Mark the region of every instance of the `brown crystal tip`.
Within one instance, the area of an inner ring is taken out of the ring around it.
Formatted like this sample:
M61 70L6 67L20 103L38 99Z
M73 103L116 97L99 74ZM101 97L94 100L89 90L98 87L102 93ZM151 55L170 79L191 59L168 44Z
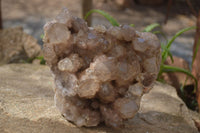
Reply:
M83 19L72 16L70 12L65 8L61 12L53 21L47 23L44 27L44 46L43 50L45 59L55 76L55 102L62 115L69 121L79 126L96 126L101 122L105 122L106 125L114 127L121 127L126 120L134 117L139 109L140 104L140 100L144 92L151 88L156 78L159 71L161 56L161 50L158 38L153 33L142 33L134 30L134 28L127 25L122 25L118 27L112 27L107 28L103 26L88 27L86 23Z

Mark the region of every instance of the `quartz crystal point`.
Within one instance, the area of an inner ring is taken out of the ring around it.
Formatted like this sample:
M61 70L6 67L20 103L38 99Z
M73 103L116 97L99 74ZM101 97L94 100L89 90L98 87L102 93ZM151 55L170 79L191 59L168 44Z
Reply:
M116 128L123 127L124 122L129 119L133 118L139 109L140 105L140 100L143 94L152 87L160 68L161 56L161 49L159 40L153 33L142 33L127 25L122 25L118 27L113 27L107 28L103 26L88 27L84 20L73 16L67 9L63 9L59 15L54 20L47 23L44 27L44 46L43 50L45 59L55 77L55 103L64 118L80 127L81 126L87 126L85 127L96 126L102 122L109 126Z

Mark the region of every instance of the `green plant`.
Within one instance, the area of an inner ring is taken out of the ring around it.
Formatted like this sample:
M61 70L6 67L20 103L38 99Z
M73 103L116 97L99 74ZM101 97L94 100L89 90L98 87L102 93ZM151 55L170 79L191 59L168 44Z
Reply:
M198 51L200 44L200 39L199 39L196 46L195 51L193 55L191 67L191 69L194 63L194 61L196 57L196 55ZM186 78L180 89L183 94L184 89L184 85L185 86L188 79L188 77L186 77Z
M145 27L146 28L142 31L145 32L150 32L154 29L161 26L159 25L161 24L156 23L152 23L154 24L151 24Z
M175 67L166 65L164 64L168 56L170 56L170 57L173 62L173 58L171 53L170 52L170 48L175 39L179 36L185 32L196 28L196 27L193 26L193 27L186 28L181 30L174 35L169 41L167 41L166 45L162 45L162 59L160 69L160 71L158 75L158 81L161 77L162 73L167 72L180 72L184 73L188 76L192 77L194 79L195 83L195 89L197 86L197 81L195 77L191 74L191 72L182 68Z
M43 56L39 56L35 58L40 60L40 64L45 65L46 61L45 61Z
M43 65L47 64L46 63L46 61L45 61L43 56L36 56L38 57L31 58L25 59L27 60L22 60L22 63L31 63L34 62L32 61L36 59L40 60L40 64Z
M84 18L86 20L90 14L91 15L93 13L97 13L102 15L103 16L114 26L119 26L119 23L111 16L107 13L101 10L97 9L93 9L89 11Z
M195 98L196 92L198 85L197 79L192 75L191 70L189 71L182 68L180 68L172 66L166 65L164 64L168 56L169 56L173 64L173 57L171 53L170 52L170 48L175 39L181 35L181 34L185 32L197 28L193 26L193 27L186 28L181 30L174 35L169 41L168 39L166 44L161 43L162 51L162 59L160 68L160 72L159 72L157 80L162 81L163 81L162 77L161 77L163 73L174 72L178 72L185 73L187 76L184 82L180 88L180 96L186 104L190 109L196 110L198 105L196 100ZM189 88L185 86L186 83L188 79L188 77L192 77L194 79L195 83L194 87L193 88ZM192 61L192 65L196 56L200 43L200 41L199 41L196 47L194 55ZM189 90L187 89L192 89L192 91ZM188 90L185 90L186 89Z
M44 34L41 34L40 37L42 40L44 38Z
M105 17L111 24L111 25L116 26L120 26L120 25L117 21L116 19L115 19L107 13L101 10L97 9L93 9L91 10L85 15L84 20L87 20L88 16L89 16L94 13L97 13ZM132 27L136 26L134 24L130 24L131 28Z
M195 59L200 45L200 37L199 39L196 46L194 54L192 60L192 66L193 64Z

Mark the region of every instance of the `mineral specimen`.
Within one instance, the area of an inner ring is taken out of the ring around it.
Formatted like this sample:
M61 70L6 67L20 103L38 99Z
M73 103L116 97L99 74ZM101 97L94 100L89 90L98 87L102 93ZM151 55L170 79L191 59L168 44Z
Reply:
M133 118L139 109L140 105L140 100L142 96L147 90L151 88L156 78L159 71L161 56L161 50L159 40L154 34L148 33L142 33L134 30L134 28L127 25L122 25L118 27L113 27L107 28L103 26L88 27L85 21L72 15L67 9L63 9L56 19L48 23L44 27L45 34L44 37L44 46L43 50L45 59L55 76L55 98L56 106L67 120L79 126L96 126L103 121L107 125L115 128L119 127L123 127L123 123L128 119Z

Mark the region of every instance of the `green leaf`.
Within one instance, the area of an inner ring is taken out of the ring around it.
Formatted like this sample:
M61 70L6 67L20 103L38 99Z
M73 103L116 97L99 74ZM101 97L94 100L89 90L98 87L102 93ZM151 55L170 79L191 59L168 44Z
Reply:
M196 46L195 51L193 55L192 62L192 66L196 57L196 55L198 51L200 43L200 37L199 39Z
M162 42L161 45L162 51L166 51L167 50L168 54L169 55L172 62L173 63L174 63L173 56L170 51L168 51L166 48L166 44L165 46Z
M195 83L195 90L194 88L195 92L198 85L197 79L193 76L191 72L182 68L180 68L172 66L166 65L162 65L162 71L165 72L179 72L184 73L188 76L192 77L194 79Z
M156 34L161 34L163 32L159 31L154 31L151 33Z
M168 51L168 54L172 62L173 64L174 62L173 57L170 51Z
M166 49L166 45L163 43L161 43L161 49L164 51Z
M35 58L40 60L40 64L41 64L45 65L46 61L45 61L43 56L39 56Z
M40 37L42 40L44 38L44 34L41 34Z
M131 24L128 26L135 27L135 25L133 24Z
M195 26L191 26L193 27L189 27L181 30L174 35L170 40L170 42L169 40L166 46L166 49L163 51L162 56L162 60L161 64L165 64L164 63L169 53L169 48L170 50L171 45L177 37L181 35L181 34L185 32L196 28Z
M150 32L157 27L160 27L160 24L156 23L152 23L154 24L151 24L146 27L145 28L143 31L144 32Z
M85 15L84 19L86 20L90 14L91 15L93 13L98 13L105 17L113 26L119 26L119 23L111 16L107 13L101 10L97 9L93 9L91 10Z
M193 27L189 27L181 30L174 35L169 42L167 46L167 48L169 48L175 39L183 33L185 32L196 28L195 26L191 26Z

